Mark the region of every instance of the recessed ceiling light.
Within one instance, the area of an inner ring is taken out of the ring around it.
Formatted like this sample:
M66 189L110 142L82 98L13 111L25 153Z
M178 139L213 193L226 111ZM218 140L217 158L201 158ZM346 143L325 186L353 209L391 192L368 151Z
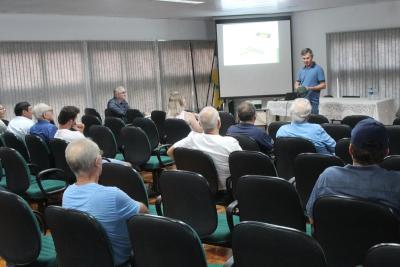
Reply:
M184 0L158 0L156 1L165 2L181 3L188 4L203 4L204 2L205 1L200 1Z

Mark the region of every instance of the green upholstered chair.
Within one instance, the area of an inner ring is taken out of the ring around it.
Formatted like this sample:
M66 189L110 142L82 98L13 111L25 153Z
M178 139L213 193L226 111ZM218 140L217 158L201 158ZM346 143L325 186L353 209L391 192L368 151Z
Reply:
M160 178L160 185L161 195L157 199L156 206L158 214L164 216L181 220L191 226L197 233L204 243L222 246L230 246L231 234L226 217L225 213L218 213L215 204L215 200L207 181L204 177L197 173L186 171L178 170L176 171L164 171Z
M41 233L34 214L26 201L19 196L13 193L5 191L0 191L0 212L2 215L0 222L0 234L1 238L0 247L0 256L7 262L8 266L52 267L56 267L56 255L53 241L51 236L46 236Z
M169 218L151 215L134 215L128 222L128 230L132 245L133 253L133 257L132 262L135 267L184 267L188 266L192 267L223 266L221 265L207 265L205 254L199 237L195 230L187 224L185 222Z
M46 204L48 199L55 194L57 194L65 190L66 186L66 182L59 177L63 175L63 171L59 169L49 169L42 171L35 176L30 174L30 171L26 162L22 156L14 149L6 147L0 147L0 158L1 164L4 169L5 177L1 179L0 186L2 186L8 190L22 196L24 199L36 201L40 203Z
M125 161L130 162L132 166L138 169L138 170L151 171L153 175L153 189L158 192L158 178L161 172L165 167L170 166L174 164L174 160L168 156L164 156L159 153L156 155L152 155L152 151L151 146L149 140L147 136L143 130L137 127L131 126L127 126L121 129L121 142L123 146L124 154Z
M124 161L124 158L122 153L118 153L118 149L117 144L115 137L113 133L108 127L100 125L94 125L89 129L88 133L88 137L90 137L99 147L103 153L102 156L108 158L114 158L119 160Z

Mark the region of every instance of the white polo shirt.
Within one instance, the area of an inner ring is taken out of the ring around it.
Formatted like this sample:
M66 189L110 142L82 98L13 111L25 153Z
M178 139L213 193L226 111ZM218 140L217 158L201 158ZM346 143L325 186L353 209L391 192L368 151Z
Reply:
M209 155L212 159L214 163L219 177L218 186L218 190L226 190L226 179L230 176L229 163L228 161L230 153L236 151L241 151L242 149L236 139L232 137L209 134L193 132L193 130L187 137L179 141L173 145L174 148L181 147L199 150Z
M25 135L29 134L29 132L30 128L34 125L34 121L30 119L23 116L17 116L11 120L7 128L8 131L11 132L23 140L24 140Z

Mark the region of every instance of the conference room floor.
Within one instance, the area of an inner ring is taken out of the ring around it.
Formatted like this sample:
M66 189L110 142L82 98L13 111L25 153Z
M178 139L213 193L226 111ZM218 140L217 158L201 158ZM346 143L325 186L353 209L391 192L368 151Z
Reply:
M224 264L226 260L230 258L232 256L232 252L231 249L227 248L209 245L204 244L204 248L206 255L208 264ZM151 182L152 178L151 173L144 172L146 173L142 173L145 182ZM0 267L6 267L6 262L2 259L0 257ZM222 206L217 206L217 208L218 212L222 212L224 211L224 207ZM150 204L154 204L156 199L154 198L150 198L149 200ZM1 238L0 241L1 243Z

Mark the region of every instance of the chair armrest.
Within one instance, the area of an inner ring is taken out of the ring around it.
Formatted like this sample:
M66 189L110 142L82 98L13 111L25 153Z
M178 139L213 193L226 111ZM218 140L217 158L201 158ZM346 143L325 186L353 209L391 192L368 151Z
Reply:
M166 148L172 145L168 144L164 144L166 145L162 145L156 148L154 151L156 154L158 160L161 167L165 167L165 166L162 161L161 156L160 150L165 147Z
M155 205L157 214L160 216L163 216L162 207L161 208L162 202L162 198L160 194L156 199Z
M65 185L63 189L63 190L66 189L67 185L66 178L64 175L66 173L62 170L57 168L50 168L52 169L47 169L42 171L38 174L36 176L36 180L40 189L44 196L49 197L52 192L48 192L44 189L42 184L42 180L46 180L46 178L50 175L57 174L61 174L61 177L64 179L57 179L65 181ZM51 177L54 178L56 177ZM61 190L56 190L59 191Z
M233 195L232 181L232 177L228 177L226 180L226 189L228 194L233 198L234 198Z
M233 216L235 213L236 208L237 210L238 205L238 201L236 200L229 204L229 205L226 209L227 222L230 230L232 232L234 228Z
M234 261L233 257L231 257L224 263L223 267L234 267Z
M27 163L28 169L29 167L30 172L32 175L36 175L41 171L40 167L36 164L32 163Z

